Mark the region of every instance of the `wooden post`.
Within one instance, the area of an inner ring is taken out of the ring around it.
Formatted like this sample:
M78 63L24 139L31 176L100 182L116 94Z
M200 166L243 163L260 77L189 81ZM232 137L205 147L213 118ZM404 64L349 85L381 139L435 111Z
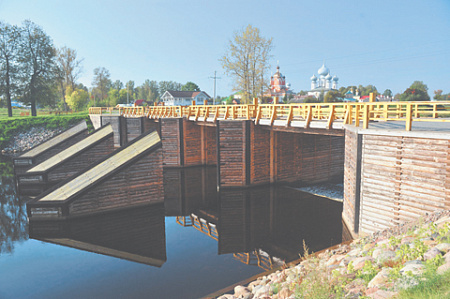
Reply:
M360 106L358 103L355 108L356 112L355 110L355 126L358 127L359 127L360 121L359 117L360 115Z
M192 100L191 105L195 106L196 105L196 101L194 100Z
M274 97L273 99L273 103L274 105L278 104L278 97Z
M272 129L270 132L270 183L272 183L276 182L277 162L277 134Z
M329 116L327 123L327 129L328 129L332 128L332 124L334 120L335 114L335 105L332 105L331 108Z
M367 129L369 125L370 115L370 106L366 104L364 105L363 118L363 129Z
M203 104L206 105L207 105L207 100L205 99Z
M411 131L412 125L412 105L411 103L407 103L406 106L406 131Z
M306 129L309 128L312 118L313 111L312 108L313 108L312 105L308 105L308 110L307 114L304 128Z

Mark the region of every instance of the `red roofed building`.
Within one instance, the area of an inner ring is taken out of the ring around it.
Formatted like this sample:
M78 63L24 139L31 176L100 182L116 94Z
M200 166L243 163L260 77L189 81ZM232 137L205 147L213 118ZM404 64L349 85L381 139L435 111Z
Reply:
M279 65L278 67L277 65L277 70L275 74L272 77L271 75L270 90L266 91L264 95L262 96L267 97L277 97L282 98L286 96L288 94L293 94L293 92L289 90L290 88L290 84L286 82L285 76L281 74Z

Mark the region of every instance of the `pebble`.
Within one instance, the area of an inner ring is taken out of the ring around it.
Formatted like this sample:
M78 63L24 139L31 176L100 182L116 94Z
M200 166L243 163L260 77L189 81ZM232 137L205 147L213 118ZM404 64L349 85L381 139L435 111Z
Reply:
M61 129L53 129L55 130L46 129L43 127L32 127L29 131L20 133L14 136L11 140L1 152L6 155L11 154L16 154L28 150L37 145L47 140L62 131Z
M430 229L430 223L441 218L448 219L447 222L438 222L443 226L450 221L450 211L441 211L425 216L421 223L426 223L417 229L417 223L404 224L397 227L377 232L372 235L346 245L342 245L334 249L315 256L315 259L309 258L290 268L267 274L250 283L247 287L243 286L236 287L234 297L218 297L222 299L236 298L243 299L282 298L286 299L295 298L295 289L300 284L306 283L316 275L326 275L332 284L335 276L348 282L342 286L345 293L343 298L373 298L377 299L394 298L398 290L410 288L418 284L425 269L425 264L420 260L412 260L404 262L400 271L401 277L392 281L390 274L393 268L387 267L379 269L376 263L372 264L378 272L368 283L357 276L368 260L372 263L377 261L379 265L387 265L398 266L401 261L396 254L402 244L408 244L412 250L415 242L421 239L424 244L430 244L430 248L424 255L426 260L443 254L444 264L439 267L437 271L440 274L450 270L450 242L442 241L442 238L430 237L434 232ZM399 245L389 246L391 236L395 236L401 241ZM353 271L349 272L348 263L353 264ZM410 235L412 230L416 231L417 235ZM274 290L278 290L277 294L273 294Z

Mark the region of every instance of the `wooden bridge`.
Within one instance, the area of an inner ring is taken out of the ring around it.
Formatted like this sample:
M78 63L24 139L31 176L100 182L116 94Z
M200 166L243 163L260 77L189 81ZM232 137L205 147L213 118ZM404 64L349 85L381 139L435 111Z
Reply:
M152 165L153 169L179 167L202 165L217 165L217 188L245 187L271 183L310 184L344 180L344 205L343 218L353 236L361 232L368 233L419 217L426 212L450 208L450 102L388 102L297 104L259 104L256 99L251 105L215 105L165 106L119 108L90 108L90 118L96 130L109 124L114 132L113 141L115 147L122 147L124 151L146 132L157 131L161 141L161 151L149 152L148 161L161 161L159 165ZM71 198L58 198L59 190L53 189L55 195L43 194L30 207L35 208L35 216L40 216L43 210L39 205L45 202L58 203L58 211L65 215L70 215L66 207L72 207ZM157 179L152 179L151 186L141 185L159 189ZM140 141L140 146L129 151L144 151L145 145ZM135 161L133 166L127 166L130 171L140 163ZM118 169L113 163L106 168ZM91 191L93 199L98 190ZM76 189L73 194L86 191ZM34 213L29 209L29 216Z
M128 121L141 119L143 129L145 123L158 124L163 144L163 167L177 167L216 164L218 168L218 187L239 187L276 182L309 184L344 179L344 208L343 217L355 237L360 231L368 233L419 217L426 212L450 208L450 106L448 102L374 102L371 94L371 103L258 104L257 100L248 105L218 105L162 106L119 108L91 108L90 113L94 123L99 119L116 117Z

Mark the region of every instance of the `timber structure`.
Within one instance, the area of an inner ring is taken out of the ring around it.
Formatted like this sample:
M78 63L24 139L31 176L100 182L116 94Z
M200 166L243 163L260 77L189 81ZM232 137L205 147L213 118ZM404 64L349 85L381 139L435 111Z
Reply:
M90 108L91 118L95 120L106 118L110 121L115 118L117 123L130 119L140 118L158 128L161 135L163 152L163 164L164 168L200 165L217 165L217 184L218 188L245 187L269 183L291 183L310 184L344 179L344 209L342 215L350 234L354 237L361 233L370 233L417 217L429 211L450 208L450 127L450 102L375 102L373 93L368 103L344 103L284 104L258 104L257 100L248 105L203 105L134 107L113 109L109 108Z
M82 121L76 125L58 134L46 141L34 147L17 157L13 158L14 171L16 175L18 174L25 173L29 169L38 164L46 160L70 146L85 138L88 134L88 130L86 121Z

